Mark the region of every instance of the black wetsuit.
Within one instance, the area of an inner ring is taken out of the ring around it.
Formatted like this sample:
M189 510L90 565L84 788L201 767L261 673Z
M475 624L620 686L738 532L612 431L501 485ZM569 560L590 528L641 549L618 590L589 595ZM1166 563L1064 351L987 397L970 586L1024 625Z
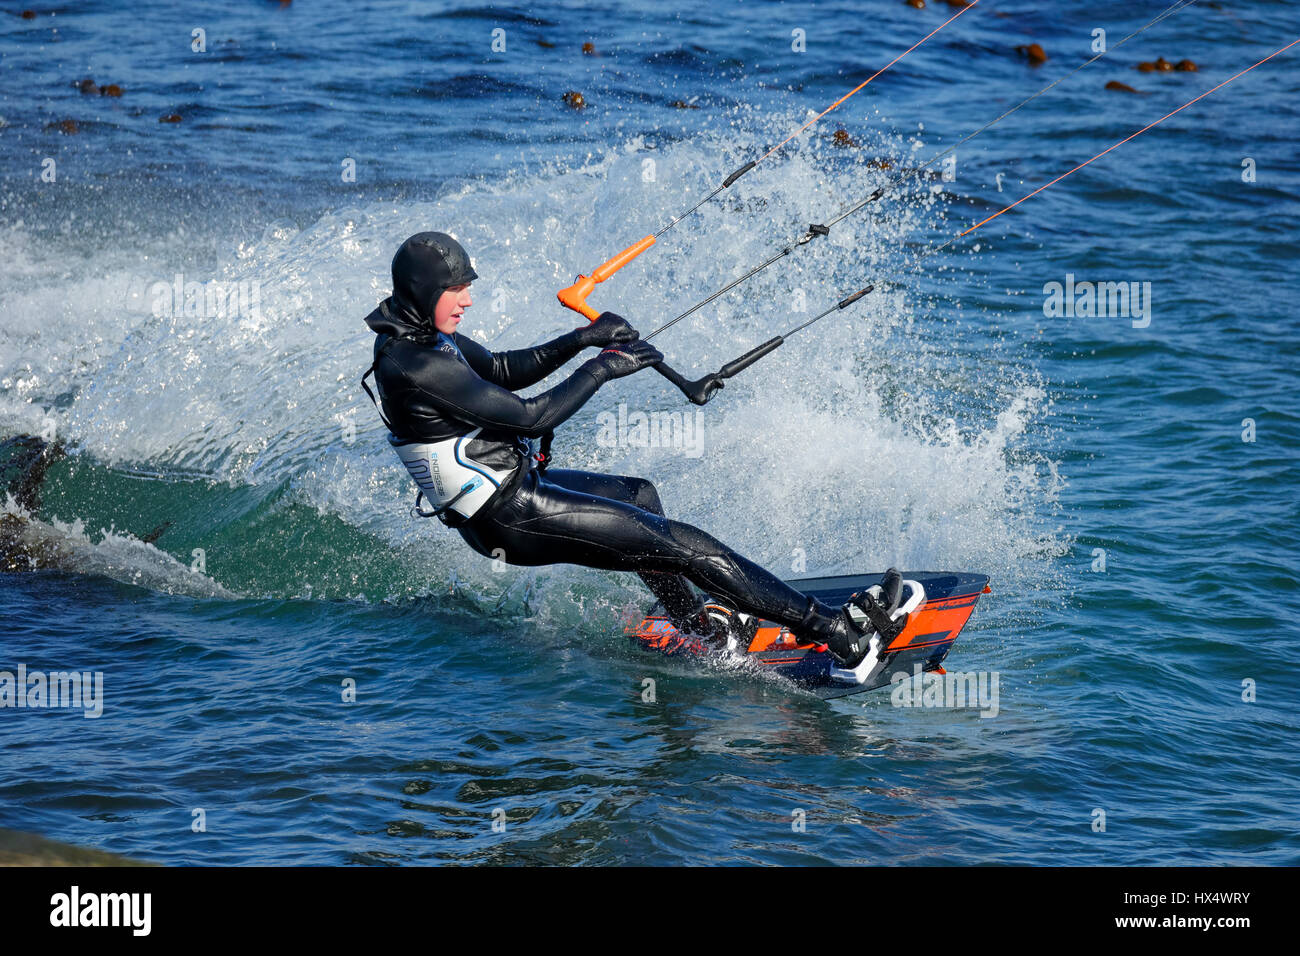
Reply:
M802 636L817 637L830 628L834 610L799 592L698 528L665 517L657 492L649 480L558 469L538 471L521 439L541 436L573 415L610 376L599 358L587 361L556 387L526 400L511 391L535 384L592 344L583 328L531 349L494 353L463 335L440 336L399 299L389 298L365 320L376 333L374 374L391 432L402 441L435 441L484 429L468 446L472 456L499 469L514 468L487 503L467 520L457 515L445 518L478 553L526 566L568 563L609 570L637 572L674 617L687 618L700 602L685 580L739 610L791 627Z

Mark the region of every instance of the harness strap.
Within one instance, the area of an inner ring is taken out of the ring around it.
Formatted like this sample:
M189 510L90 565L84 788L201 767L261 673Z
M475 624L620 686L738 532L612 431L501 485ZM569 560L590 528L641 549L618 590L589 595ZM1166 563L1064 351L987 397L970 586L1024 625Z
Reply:
M475 482L471 481L465 483L457 494L443 507L433 510L421 509L420 504L424 497L422 490L418 491L415 503L411 509L411 516L425 518L436 517L440 519L466 494L476 487Z
M538 454L535 457L537 464L537 469L539 473L544 474L547 468L551 463L552 459L551 448L554 437L554 430L548 430L541 438Z
M392 433L393 428L384 413L374 393L366 383L366 379L374 374L378 361L391 344L397 341L397 337L390 337L376 352L374 360L361 378L361 385L374 405L386 428Z

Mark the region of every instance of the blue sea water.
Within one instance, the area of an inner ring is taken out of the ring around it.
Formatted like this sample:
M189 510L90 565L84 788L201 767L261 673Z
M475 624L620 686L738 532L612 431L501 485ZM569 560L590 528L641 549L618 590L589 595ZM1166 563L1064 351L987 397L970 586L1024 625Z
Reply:
M534 344L574 326L554 291L676 215L957 11L932 2L532 4L387 2L45 5L0 18L0 437L48 433L67 444L27 524L60 567L0 576L0 669L102 671L104 713L0 709L0 826L170 864L637 863L1296 864L1300 482L1296 262L1300 255L1300 46L1291 49L922 262L917 257L1300 36L1300 3L1193 3L1112 52L815 241L655 340L675 366L698 375L877 280L882 289L792 338L697 413L655 375L607 385L558 435L560 464L653 478L668 508L787 577L904 567L984 572L993 582L947 661L950 671L998 675L997 708L899 707L888 689L829 703L773 679L651 657L628 646L621 628L648 601L635 577L564 567L517 569L479 559L451 531L408 515L412 490L357 382L371 349L361 318L388 292L387 263L403 237L426 228L453 231L470 249L481 279L463 329L497 349ZM1163 3L982 1L673 231L592 297L647 330L1084 62L1100 28L1112 45L1166 8ZM1149 309L1132 315L1054 314L1049 283L1136 282ZM155 314L156 286L176 280L254 292L237 314ZM621 412L687 412L698 446L608 440ZM1196 62L1198 71L1139 72L1156 57ZM124 88L120 98L78 92L84 78ZM1050 58L1033 67L1014 48L1034 41Z

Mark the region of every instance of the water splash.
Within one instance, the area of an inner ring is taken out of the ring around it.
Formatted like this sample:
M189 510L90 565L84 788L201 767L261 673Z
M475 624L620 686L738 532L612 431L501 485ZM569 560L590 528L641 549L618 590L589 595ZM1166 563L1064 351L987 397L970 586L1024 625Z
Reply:
M535 344L573 327L573 316L556 305L553 291L684 207L791 118L757 122L662 148L638 136L577 167L556 166L462 187L433 202L336 210L305 227L273 221L258 238L239 237L214 269L198 272L165 240L136 251L153 270L125 269L118 253L68 277L11 227L0 241L23 279L0 294L0 306L19 319L0 332L0 419L14 429L51 418L80 453L114 467L176 471L235 486L288 483L294 498L406 553L418 552L429 591L446 582L525 617L568 619L567 607L598 601L602 619L643 597L635 579L570 568L496 571L443 528L410 520L408 480L385 446L380 424L356 383L370 359L371 336L360 320L387 292L391 253L407 234L434 227L455 233L470 249L481 277L465 331L497 349ZM642 375L607 386L560 433L560 465L651 477L669 509L787 576L883 567L972 568L1015 579L1038 575L1064 544L1049 526L1061 480L1053 462L1033 445L1051 403L1040 381L985 333L980 314L950 321L952 287L909 276L794 338L698 412L704 452L693 458L674 448L602 445L599 418L618 409L680 411L682 398L657 376ZM892 178L916 151L914 141L882 134L864 150L840 150L809 136L678 227L592 298L646 329L658 325L839 208ZM941 184L919 179L901 198L847 221L656 341L677 368L697 375L813 314L881 273L894 274L947 208ZM256 306L225 314L154 313L159 294L180 274L182 283L257 288Z

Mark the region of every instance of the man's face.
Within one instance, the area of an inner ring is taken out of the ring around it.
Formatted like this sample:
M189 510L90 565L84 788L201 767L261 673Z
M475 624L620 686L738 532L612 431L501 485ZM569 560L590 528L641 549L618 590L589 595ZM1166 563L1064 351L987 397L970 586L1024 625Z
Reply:
M450 335L455 332L465 309L473 304L469 290L469 284L462 284L445 289L436 303L434 315L434 324L438 331Z

